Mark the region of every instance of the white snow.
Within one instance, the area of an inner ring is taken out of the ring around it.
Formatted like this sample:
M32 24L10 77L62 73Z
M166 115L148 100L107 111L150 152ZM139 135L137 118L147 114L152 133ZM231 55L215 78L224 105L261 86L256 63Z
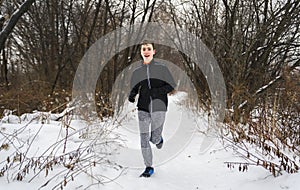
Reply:
M129 158L126 154L113 155L108 158L114 161L122 160L123 164L128 166L120 170L116 170L109 165L97 165L91 169L91 173L96 177L102 179L103 184L91 185L97 182L87 175L82 174L76 177L74 182L70 181L64 189L84 189L90 185L89 189L114 190L131 190L135 189L144 190L152 190L156 189L167 190L207 190L211 189L222 190L258 190L262 189L267 190L279 190L283 189L296 190L300 189L300 174L289 174L283 173L283 175L275 178L267 171L261 167L249 166L248 172L239 172L238 169L229 169L224 162L229 161L242 161L230 148L225 148L215 134L208 137L198 131L200 129L206 129L208 125L206 116L198 118L192 118L190 111L183 108L176 103L185 96L181 93L170 96L169 107L163 134L165 141L164 147L158 151L153 145L153 151L155 172L151 178L140 178L139 175L144 170L139 146L139 139L136 110L132 112L127 110L134 110L134 104L128 104L126 111L127 115L121 124L115 126L113 130L114 134L119 134L124 141L122 141L125 146L124 150L132 153ZM49 124L30 123L19 137L25 142L33 140L32 147L27 154L28 157L38 155L45 151L54 142L63 139L65 130L61 126L61 122L51 120ZM9 190L38 189L51 177L56 174L50 171L48 178L43 171L40 175L29 183L30 177L26 177L22 182L14 180L6 176L0 177L0 187ZM187 122L182 123L186 113L190 115L188 125L194 125L196 132L189 129L188 133L182 135L187 138L186 143L182 146L176 142L172 141L181 129L189 126L181 125ZM20 124L12 123L0 123L1 131L0 138L2 144L4 141L3 134L12 134L17 130L24 126L25 122ZM67 146L67 150L75 149L83 141L75 134L69 140ZM11 148L8 150L0 150L0 169L2 168L5 160L10 153ZM70 123L73 129L80 129L87 123L83 121L77 120ZM53 185L61 180L61 176L58 174L51 184L41 189L52 189ZM200 147L204 145L209 149L205 152ZM63 170L59 166L53 170ZM61 152L62 147L55 151ZM160 158L163 154L167 158ZM174 155L171 149L177 153ZM36 137L36 132L40 130ZM70 129L70 133L75 132ZM110 153L115 151L108 150ZM8 173L11 176L13 172Z

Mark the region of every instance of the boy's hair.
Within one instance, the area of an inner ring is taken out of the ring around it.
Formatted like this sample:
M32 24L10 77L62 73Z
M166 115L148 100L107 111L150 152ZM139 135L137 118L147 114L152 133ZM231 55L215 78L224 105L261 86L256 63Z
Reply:
M153 42L149 41L145 41L147 40L143 41L140 43L140 47L142 47L142 45L151 44L154 50L155 48L155 44Z

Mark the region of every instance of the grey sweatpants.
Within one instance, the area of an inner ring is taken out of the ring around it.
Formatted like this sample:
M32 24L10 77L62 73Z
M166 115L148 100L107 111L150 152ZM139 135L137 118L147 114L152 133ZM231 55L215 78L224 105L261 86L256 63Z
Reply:
M161 111L150 113L143 111L138 111L139 126L140 134L141 148L144 161L144 162L147 168L148 167L152 166L152 157L153 159L152 150L149 142L150 140L153 144L157 144L160 142L165 118L166 111Z

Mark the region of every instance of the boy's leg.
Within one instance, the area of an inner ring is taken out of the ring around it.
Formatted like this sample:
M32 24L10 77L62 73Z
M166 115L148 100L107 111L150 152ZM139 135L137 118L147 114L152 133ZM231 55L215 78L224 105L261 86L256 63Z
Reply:
M141 149L144 160L146 167L148 167L152 166L152 152L151 147L149 141L150 137L149 136L149 129L151 121L151 118L150 113L142 111L138 111L139 127L140 133Z
M162 111L158 111L160 112L155 112L151 113L151 137L150 141L154 144L158 144L161 140L162 136L163 126L164 125L166 112Z

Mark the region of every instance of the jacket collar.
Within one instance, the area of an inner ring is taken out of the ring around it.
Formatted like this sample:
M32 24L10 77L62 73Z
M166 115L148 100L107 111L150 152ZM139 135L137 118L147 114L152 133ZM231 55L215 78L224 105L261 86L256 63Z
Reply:
M154 64L155 62L154 57L149 64L144 64L142 59L141 64L143 66L145 66L149 65L149 66Z

